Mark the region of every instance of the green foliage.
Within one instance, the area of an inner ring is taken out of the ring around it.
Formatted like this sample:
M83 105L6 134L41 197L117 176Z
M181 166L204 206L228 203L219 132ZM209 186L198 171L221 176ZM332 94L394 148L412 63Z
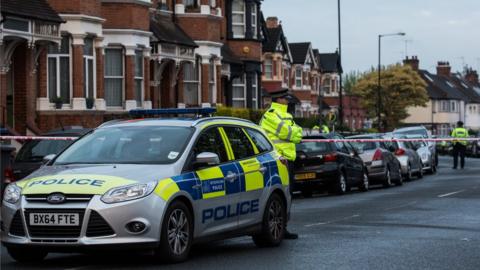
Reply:
M249 120L253 122L258 124L260 121L265 111L263 110L256 110L244 108L235 108L220 106L222 107L217 107L217 112L214 116L219 116L234 117Z
M346 94L352 94L353 92L353 90L358 81L358 79L363 75L358 71L352 71L344 76L343 81L343 87L345 91Z
M383 127L386 129L393 126L398 126L403 120L409 116L407 110L408 107L417 106L425 107L429 99L426 90L426 84L416 71L409 66L398 65L391 66L381 71L381 76L382 86L380 90L380 94L382 103L382 111ZM367 111L369 118L376 118L378 95L378 69L373 71L363 74L356 83L353 89L353 94L360 96L362 99L362 105Z

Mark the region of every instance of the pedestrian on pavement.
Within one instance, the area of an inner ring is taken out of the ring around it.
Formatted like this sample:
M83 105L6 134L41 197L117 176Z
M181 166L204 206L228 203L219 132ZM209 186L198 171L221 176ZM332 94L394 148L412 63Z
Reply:
M292 183L294 179L294 162L296 158L296 144L300 143L302 139L302 134L303 130L300 126L296 125L291 114L288 111L288 96L285 94L275 97L271 106L263 116L259 125L264 129L268 136L274 144L277 151L281 156L288 160L289 182L290 193L292 190ZM285 239L297 239L299 235L289 232L286 227L285 235Z
M456 140L452 143L454 143L453 150L453 154L454 162L453 169L457 169L458 167L458 158L460 155L460 163L461 169L464 169L465 163L465 156L466 152L467 142L466 140ZM469 135L468 130L464 128L464 124L461 120L457 124L457 128L454 129L451 135L453 138L464 139L469 137Z

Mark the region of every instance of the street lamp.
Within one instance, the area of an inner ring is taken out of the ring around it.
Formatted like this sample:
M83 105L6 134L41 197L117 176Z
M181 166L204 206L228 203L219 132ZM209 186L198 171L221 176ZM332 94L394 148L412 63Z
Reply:
M342 59L342 45L341 24L341 2L342 1L338 0L337 6L338 10L338 44L339 46L338 51L338 55L339 69L338 71L340 75L339 82L339 118L340 126L343 126L344 122L343 105L343 78Z
M378 37L378 78L377 99L377 110L378 128L380 132L382 129L381 113L382 111L381 90L381 40L383 37L398 36L403 36L407 35L403 32L398 32L400 33L380 34Z

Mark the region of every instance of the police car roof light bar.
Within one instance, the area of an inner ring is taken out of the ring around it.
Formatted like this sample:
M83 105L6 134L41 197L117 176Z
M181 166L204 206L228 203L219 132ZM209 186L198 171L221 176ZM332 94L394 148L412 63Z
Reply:
M173 109L145 109L131 110L129 113L130 115L135 117L152 116L175 115L183 115L192 114L197 116L198 117L207 117L217 112L217 108L180 108L182 109L175 108L171 108Z

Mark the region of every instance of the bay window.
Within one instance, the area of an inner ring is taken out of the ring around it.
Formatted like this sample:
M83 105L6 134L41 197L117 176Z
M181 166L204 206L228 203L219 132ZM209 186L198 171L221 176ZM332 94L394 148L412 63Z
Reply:
M266 79L272 79L273 77L273 63L272 59L266 59L264 62L264 74Z
M184 103L188 106L194 106L198 105L199 98L198 97L198 84L199 86L198 77L198 64L197 66L190 62L188 62L184 64L183 68L184 96Z
M61 45L49 45L48 49L47 60L47 77L48 77L47 81L48 95L50 102L55 102L55 98L61 98L62 102L66 104L70 103L70 36L64 35L62 38Z
M236 38L245 38L246 24L246 8L245 1L243 0L233 0L232 3L232 25L233 37Z
M135 99L137 103L137 107L142 107L143 95L143 76L144 76L143 72L144 66L143 55L143 51L141 50L136 50L135 53L135 75L134 79L135 83Z
M328 77L324 79L322 87L323 88L323 92L326 94L330 94L331 92L331 78Z
M246 106L246 82L245 75L242 76L234 79L232 83L233 88L232 91L232 106L235 108L245 108Z
M301 67L297 67L295 73L295 84L296 88L301 88L303 83L303 71Z
M121 48L106 48L105 51L105 68L104 72L105 80L105 95L106 105L110 107L121 107L123 104L124 75L123 51Z
M86 38L84 41L83 63L84 67L84 93L86 98L95 98L94 81L95 83L95 67L94 46L93 44L94 42L93 38Z

